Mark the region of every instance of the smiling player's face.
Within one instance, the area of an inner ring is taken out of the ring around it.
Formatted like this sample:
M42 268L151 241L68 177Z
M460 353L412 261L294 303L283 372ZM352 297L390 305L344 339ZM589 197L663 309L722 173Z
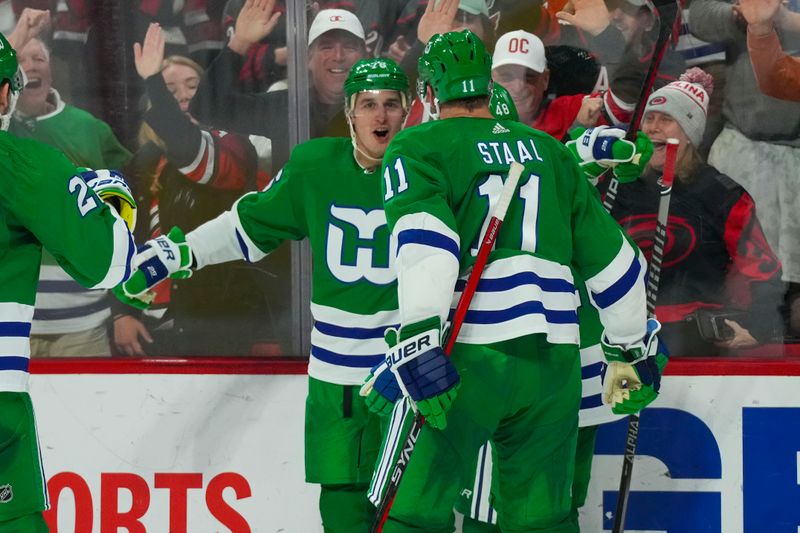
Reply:
M401 129L405 114L400 95L397 91L383 90L384 91L365 91L357 94L355 103L351 112L352 122L359 148L371 157L378 159L382 158L390 141Z

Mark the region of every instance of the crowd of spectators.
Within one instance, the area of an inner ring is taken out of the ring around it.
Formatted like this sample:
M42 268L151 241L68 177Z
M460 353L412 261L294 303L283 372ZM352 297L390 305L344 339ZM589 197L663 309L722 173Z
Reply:
M657 13L647 0L429 0L306 0L307 54L293 53L286 0L140 0L120 19L85 0L1 0L0 28L18 51L27 79L10 131L56 146L79 166L122 169L139 201L138 239L145 240L178 225L187 232L229 208L244 192L262 189L290 157L290 101L308 102L310 136L348 136L343 117L343 83L353 63L364 57L391 57L415 80L417 60L433 34L469 28L482 38L493 55L493 80L507 89L523 122L565 141L573 128L606 125L626 127L640 94L659 28ZM779 0L693 0L685 4L677 36L664 55L653 89L668 105L649 104L640 128L656 142L656 153L641 180L622 186L614 215L645 251L649 249L666 136L683 138L658 310L675 355L736 354L760 345L789 343L800 334L800 198L796 183L800 157L800 60L792 57L800 48L800 17ZM82 290L45 256L32 338L33 356L106 355L248 355L272 345L272 352L289 354L292 337L302 336L291 313L293 266L288 247L255 264L208 268L189 280L176 280L159 289L155 305L145 313L126 308L102 291ZM135 128L115 121L96 74L108 55L123 59L124 99L113 103L134 119ZM430 120L435 111L416 94L405 127ZM308 67L308 88L290 86L291 58ZM125 51L108 49L109 24L122 35ZM699 66L708 74L691 76L680 78L688 68Z

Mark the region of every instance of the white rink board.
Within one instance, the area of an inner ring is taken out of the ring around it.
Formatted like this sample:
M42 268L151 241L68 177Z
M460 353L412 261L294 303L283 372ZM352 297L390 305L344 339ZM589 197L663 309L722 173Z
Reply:
M58 531L90 533L127 521L149 533L252 531L259 533L321 533L316 502L319 489L303 482L303 416L307 377L283 375L101 375L33 375L32 388L48 478L76 488L76 499L68 487L58 497ZM662 395L649 417L652 421L690 420L705 438L687 433L683 422L657 436L666 454L687 448L692 453L676 453L670 474L662 458L640 456L635 463L629 524L670 522L670 526L625 531L796 533L800 524L799 494L800 410L800 377L751 376L666 376ZM602 491L617 491L621 455L596 455L589 497L581 515L583 532L602 531ZM778 461L781 480L759 487L755 476L744 477L745 463L752 466L751 472L761 472L763 461ZM767 526L745 526L745 512L757 517L759 512L792 515ZM645 490L659 503L653 512L640 510L633 498ZM767 434L771 454L752 442L755 427ZM680 493L690 502L681 508L670 508L670 497ZM182 490L164 487L183 481L189 486L184 507L181 503ZM655 435L647 437L644 416L641 442L646 448ZM713 459L718 454L720 474L714 474ZM682 472L705 477L696 479L680 478ZM134 515L125 516L135 502ZM745 417L750 429L743 434ZM702 524L691 520L703 516ZM81 516L75 528L75 513Z
M169 532L169 491L154 488L155 473L203 473L203 488L188 490L186 518L177 516L177 525L185 524L183 531L202 533L231 531L212 516L205 500L206 486L215 475L229 471L245 477L253 496L236 500L231 488L223 492L226 501L246 520L253 532L318 532L317 486L304 484L303 439L304 402L307 390L307 376L189 375L33 375L31 392L34 400L48 479L60 472L75 472L86 481L91 491L95 531L100 532L101 514L109 514L108 502L101 495L100 476L104 473L134 473L146 480L151 500L142 521L148 533ZM58 515L59 532L72 533L75 505L69 491L61 492ZM122 512L131 508L130 492L122 489L118 507Z

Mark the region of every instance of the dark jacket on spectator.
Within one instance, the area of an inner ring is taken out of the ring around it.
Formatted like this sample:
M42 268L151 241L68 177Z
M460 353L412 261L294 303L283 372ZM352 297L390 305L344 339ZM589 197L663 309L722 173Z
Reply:
M147 142L135 155L127 171L139 205L136 240L141 243L178 225L186 233L228 209L245 192L257 188L257 158L255 149L247 138L238 134L199 127L182 112L159 74L146 79L147 92L152 104L145 116L145 121L163 142L163 148L154 142ZM258 266L229 263L203 268L187 280L169 280L157 286L155 303L143 319L151 331L157 331L153 355L247 355L252 344L270 335L265 292L259 288ZM118 302L113 313L139 315L137 311Z
M202 122L218 128L268 137L272 142L273 175L288 160L289 150L289 97L287 89L267 93L247 94L236 91L237 77L244 63L244 58L226 47L212 63L204 76L190 105L191 114ZM342 112L344 102L332 106L321 103L312 87L309 93L310 107L310 127L311 137L328 136L349 136L344 117L333 118Z
M702 164L693 171L692 180L687 183L676 178L672 192L666 243L659 288L656 313L663 325L665 340L673 355L713 355L719 351L714 344L700 340L696 320L704 315L703 311L734 313L730 318L745 327L758 342L769 342L782 334L778 309L782 301L781 263L769 246L759 223L752 198L741 186L709 165ZM659 198L658 176L651 171L635 182L620 185L613 215L650 259ZM604 193L604 184L600 184L600 191Z

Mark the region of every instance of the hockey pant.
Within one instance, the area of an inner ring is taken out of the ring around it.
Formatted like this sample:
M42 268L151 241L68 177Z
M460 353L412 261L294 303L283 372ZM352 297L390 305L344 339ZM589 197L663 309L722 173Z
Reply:
M450 533L453 529L453 509L462 488L472 484L475 471L475 458L484 441L491 440L495 449L500 524L505 533L528 532L573 533L577 531L570 518L571 498L580 395L580 369L577 346L571 345L550 345L541 334L485 346L455 344L452 357L462 381L456 400L447 415L447 426L443 431L423 426L383 532L388 533L403 532ZM397 418L411 415L406 402L398 402L373 479L370 494L372 500L377 501L386 483L405 434Z

